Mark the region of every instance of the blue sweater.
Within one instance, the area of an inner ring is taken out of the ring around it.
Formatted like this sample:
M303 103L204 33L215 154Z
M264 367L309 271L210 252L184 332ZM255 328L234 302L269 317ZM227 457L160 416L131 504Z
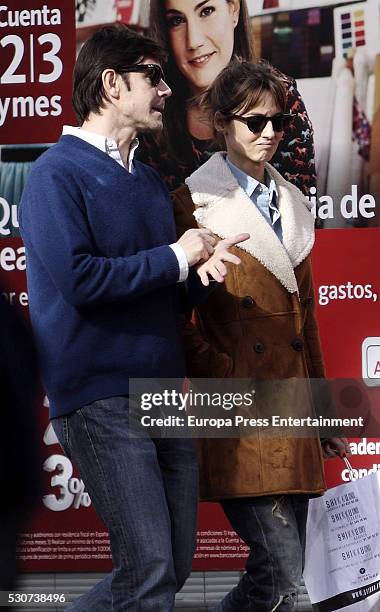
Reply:
M136 162L134 175L128 172L102 151L78 138L66 134L34 164L20 204L19 218L21 234L26 247L28 288L31 318L39 352L44 382L49 399L51 417L67 413L95 400L128 393L128 377L180 377L184 375L184 360L178 321L177 285L179 270L177 259L169 244L175 242L176 236L171 204L166 188L156 172L144 164Z

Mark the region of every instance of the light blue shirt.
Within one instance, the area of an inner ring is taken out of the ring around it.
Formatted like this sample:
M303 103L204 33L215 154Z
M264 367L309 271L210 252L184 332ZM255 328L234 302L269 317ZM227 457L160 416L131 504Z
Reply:
M266 170L265 173L265 184L261 183L238 168L226 157L226 162L232 173L236 179L239 185L245 192L252 201L268 223L272 228L279 239L282 243L282 237L281 215L277 205L277 201L278 195L274 179L270 175Z

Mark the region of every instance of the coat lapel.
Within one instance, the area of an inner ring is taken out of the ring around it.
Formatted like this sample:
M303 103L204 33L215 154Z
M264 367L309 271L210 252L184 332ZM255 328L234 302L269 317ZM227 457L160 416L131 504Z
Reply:
M291 294L299 291L293 269L307 257L314 243L314 220L309 208L309 202L297 188L284 180L276 170L268 164L268 170L274 179L278 190L278 205L280 210L283 235L283 244L277 237L260 212L237 182L225 161L223 153L216 153L185 181L190 191L196 209L194 215L198 223L222 238L226 238L241 232L247 232L251 235L248 240L239 244L239 248L249 253L274 275Z

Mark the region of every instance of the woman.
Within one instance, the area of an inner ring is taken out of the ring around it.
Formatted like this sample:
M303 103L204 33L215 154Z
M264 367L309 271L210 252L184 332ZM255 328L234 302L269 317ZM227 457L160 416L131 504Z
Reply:
M209 87L220 72L234 56L247 61L254 61L253 38L245 0L210 0L203 2L196 0L150 0L150 13L151 35L169 51L168 63L165 68L167 81L173 91L172 97L167 101L165 116L165 128L162 139L158 142L146 136L142 138L137 154L139 158L157 169L171 190L179 186L189 174L206 161L218 148L212 138L212 127L208 122L194 98ZM272 162L282 175L295 184L307 195L310 187L316 184L312 127L294 80L281 74L286 86L287 93L286 110L296 115L290 131L285 135Z
M286 114L286 93L283 82L269 66L244 62L232 64L222 71L204 98L207 110L217 133L224 139L227 153L217 152L185 181L186 185L172 193L179 233L198 224L212 231L215 236L224 239L243 230L250 234L250 238L231 250L242 262L227 275L224 264L216 263L216 271L224 281L196 311L196 326L188 321L185 328L185 344L188 372L191 377L228 377L254 379L256 386L256 407L259 414L304 417L313 414L307 378L324 378L324 368L315 314L310 254L314 241L314 220L307 200L299 190L288 182L269 164L292 118ZM243 578L217 608L217 612L291 612L302 576L303 545L309 495L322 494L325 488L321 443L308 432L286 434L281 429L281 439L259 427L240 438L201 440L201 498L220 502L234 529L251 549ZM325 444L327 455L348 452L347 442L338 438L330 438ZM213 270L212 256L200 269L200 274Z

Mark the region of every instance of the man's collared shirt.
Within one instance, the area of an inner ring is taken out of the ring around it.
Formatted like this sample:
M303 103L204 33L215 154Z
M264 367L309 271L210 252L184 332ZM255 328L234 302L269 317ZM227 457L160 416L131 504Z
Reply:
M88 131L78 127L64 125L63 128L62 134L76 136L101 150L111 157L122 166L125 167L115 140L93 132ZM131 145L128 160L128 166L127 170L131 173L133 172L133 161L135 152L139 144L139 140L135 138Z
M274 179L270 175L266 170L265 173L265 184L261 183L241 170L236 166L226 157L226 161L232 173L241 187L256 206L265 219L272 228L279 239L282 243L282 236L281 215L277 205L277 201L278 195Z
M68 126L63 126L62 135L71 135L80 138L99 149L111 157L124 168L133 174L133 161L135 152L139 144L138 137L132 141L128 158L128 168L126 168L121 157L116 141L99 134L85 130L80 127ZM182 247L177 243L168 245L174 252L177 258L179 267L179 277L178 282L183 282L188 278L189 268L185 253Z

